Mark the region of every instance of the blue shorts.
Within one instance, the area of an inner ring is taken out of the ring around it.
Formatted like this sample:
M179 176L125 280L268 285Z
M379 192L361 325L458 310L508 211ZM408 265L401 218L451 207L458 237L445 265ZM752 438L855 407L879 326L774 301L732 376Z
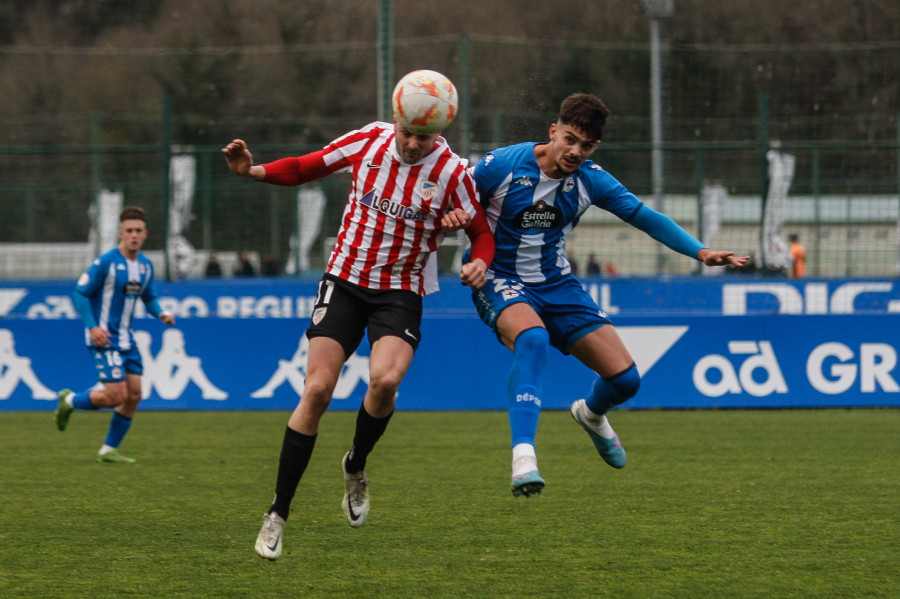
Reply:
M89 348L88 349L92 357L99 382L117 382L125 380L127 373L143 375L143 368L141 355L137 347L124 351L112 348Z
M488 281L486 285L473 293L473 301L481 319L497 333L496 324L497 317L505 308L517 303L526 303L531 306L542 320L549 333L551 345L567 355L571 346L580 338L603 325L611 324L611 320L597 305L578 280L571 275L551 283L529 286L516 279L506 278L497 278Z

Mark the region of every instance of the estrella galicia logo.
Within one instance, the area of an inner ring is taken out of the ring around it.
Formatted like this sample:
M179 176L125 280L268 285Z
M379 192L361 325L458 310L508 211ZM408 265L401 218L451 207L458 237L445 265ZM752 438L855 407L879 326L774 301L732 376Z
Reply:
M520 212L516 217L514 223L519 228L528 230L535 229L547 230L556 227L561 221L562 215L560 210L554 206L542 201L540 201L529 206Z
M428 217L425 211L408 206L405 206L398 202L391 201L391 199L379 199L376 195L374 190L367 192L360 200L360 203L391 217L402 220L424 221Z
M140 281L130 281L124 285L123 291L124 295L129 296L139 296L141 293L141 285Z

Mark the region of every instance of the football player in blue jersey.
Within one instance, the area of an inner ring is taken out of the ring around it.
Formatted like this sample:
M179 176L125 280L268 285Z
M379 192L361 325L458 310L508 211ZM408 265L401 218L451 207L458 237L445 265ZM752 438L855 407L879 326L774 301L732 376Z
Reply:
M674 250L709 266L730 265L741 268L748 260L729 251L710 250L666 216L645 205L609 173L588 159L599 145L610 110L594 95L578 93L563 100L558 120L549 127L549 142L524 143L489 151L473 169L485 213L496 240L496 252L487 273L488 283L472 294L480 318L493 329L501 342L514 353L507 384L507 401L512 441L512 490L515 496L539 493L545 484L539 473L534 447L543 391L543 371L549 347L574 356L598 375L585 397L574 402L570 413L589 435L601 457L615 469L626 465L626 453L605 414L636 394L641 380L633 359L609 320L574 276L565 252L565 238L588 208L594 205L611 213Z
M73 302L85 325L85 341L92 358L102 388L91 388L76 394L67 388L59 392L55 420L58 429L64 432L73 410L96 410L102 408L114 408L107 436L97 456L98 462L117 463L135 463L133 459L119 454L117 449L128 431L142 396L141 376L143 371L142 358L133 338L132 325L136 303L141 299L150 314L172 327L175 321L173 314L162 309L157 299L153 281L153 263L140 251L147 237L146 214L140 207L126 207L120 212L119 245L96 258L80 277L73 293Z

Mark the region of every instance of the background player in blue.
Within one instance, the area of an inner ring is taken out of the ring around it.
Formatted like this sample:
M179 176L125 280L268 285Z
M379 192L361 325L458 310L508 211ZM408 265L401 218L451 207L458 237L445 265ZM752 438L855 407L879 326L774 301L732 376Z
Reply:
M641 382L634 361L609 320L575 278L565 254L565 237L577 224L582 214L592 205L607 210L675 251L710 265L744 266L749 258L707 248L668 217L647 207L604 169L587 159L597 148L610 112L600 99L590 94L574 94L563 101L557 122L549 127L549 142L519 144L490 151L473 169L481 200L496 242L496 253L487 273L488 283L472 296L481 319L495 331L500 341L514 353L506 390L513 448L512 489L515 496L539 493L545 484L538 471L534 445L543 391L543 371L549 346L576 357L598 375L585 398L573 402L571 414L588 434L602 458L617 469L626 466L626 453L606 416L607 411L634 396Z
M93 388L77 393L65 388L59 392L55 421L60 432L65 430L74 409L91 410L114 408L107 437L96 458L99 462L134 463L133 459L120 455L117 449L130 427L142 395L141 378L143 367L140 353L134 343L131 327L138 298L144 302L149 313L170 326L174 325L174 315L162 310L155 293L152 262L140 252L147 237L146 214L140 207L125 207L120 214L119 245L97 257L79 279L73 295L74 304L85 325L85 340L103 389Z

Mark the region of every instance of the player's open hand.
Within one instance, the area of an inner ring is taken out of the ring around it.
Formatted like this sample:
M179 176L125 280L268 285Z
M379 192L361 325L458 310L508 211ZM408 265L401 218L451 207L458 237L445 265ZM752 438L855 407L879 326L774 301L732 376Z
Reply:
M236 139L229 143L221 150L225 157L226 162L230 170L235 173L242 176L250 176L250 170L253 165L253 158L245 142L239 139Z
M734 252L728 251L711 250L708 248L703 248L698 252L697 259L704 264L708 266L725 266L729 265L738 268L745 266L749 261L749 256L745 256L739 257L734 255Z
M461 266L460 278L462 283L474 289L479 289L485 285L487 281L485 274L487 266L482 259L477 258Z
M472 217L467 212L460 208L455 208L442 216L439 225L443 228L445 232L454 232L467 227L471 223Z

